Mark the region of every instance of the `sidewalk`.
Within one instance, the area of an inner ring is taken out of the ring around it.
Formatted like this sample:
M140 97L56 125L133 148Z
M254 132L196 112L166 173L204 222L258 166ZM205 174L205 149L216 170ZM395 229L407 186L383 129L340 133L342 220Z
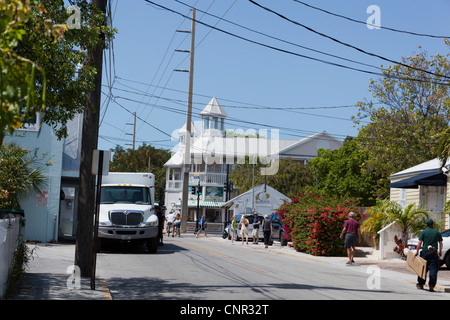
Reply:
M108 300L111 298L104 281L97 279L94 291L90 289L90 278L81 278L78 284L71 280L71 272L67 273L67 269L73 265L75 256L73 244L56 244L40 243L38 244L28 244L30 250L33 250L33 258L29 261L26 273L17 285L16 294L11 300Z
M108 300L112 299L105 281L101 279L96 279L95 291L90 289L90 278L81 278L78 288L73 288L74 284L71 280L71 273L66 270L73 265L75 245L71 244L55 244L41 243L39 244L29 244L29 248L33 251L33 258L29 261L26 273L17 286L15 296L10 300ZM354 267L375 265L396 275L410 279L415 279L411 272L406 269L406 262L400 259L384 260L379 260L379 253L371 248L358 247ZM333 257L313 256L299 252L288 246L283 247L276 241L273 246L265 249L263 245L254 245L250 244L246 248L257 250L267 250L275 254L291 255L304 259L325 263L345 266L346 257ZM440 270L438 277L438 285L435 290L450 292L450 270L446 268ZM222 239L221 235L209 235L208 238L201 238L207 241L219 241L228 244L229 240ZM412 284L416 282L411 280Z

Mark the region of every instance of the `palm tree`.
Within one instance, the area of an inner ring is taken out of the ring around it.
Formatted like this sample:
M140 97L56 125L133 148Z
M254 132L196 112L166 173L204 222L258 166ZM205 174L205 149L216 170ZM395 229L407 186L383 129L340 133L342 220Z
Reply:
M396 202L391 202L386 211L387 219L390 223L395 221L401 228L401 239L403 244L406 244L409 236L409 233L416 229L416 225L423 224L423 221L429 217L428 212L422 208L417 207L415 203L407 205L404 209Z
M395 221L401 228L401 236L402 243L406 243L410 233L417 229L418 225L423 224L423 221L430 215L422 208L417 207L416 204L410 204L403 209L397 202L386 200L379 200L376 205L370 208L368 212L372 216L364 221L361 227L362 231L368 232L378 236L378 231L379 231L386 226Z
M4 143L0 145L0 208L7 209L20 209L19 201L19 197L26 196L33 190L39 191L47 184L47 179L42 170L42 166L35 167L36 153L28 158L29 150L24 150L20 147L13 145Z

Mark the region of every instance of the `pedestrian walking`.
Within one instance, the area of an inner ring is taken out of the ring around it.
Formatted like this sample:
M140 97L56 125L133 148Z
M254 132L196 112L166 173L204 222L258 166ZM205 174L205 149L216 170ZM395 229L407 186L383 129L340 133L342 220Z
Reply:
M434 221L431 219L427 219L426 222L427 227L421 232L419 236L419 240L416 253L416 257L421 249L420 256L427 261L427 274L429 271L429 288L430 292L434 292L434 288L437 282L438 271L440 267L440 263L439 259L442 255L443 240L441 235L439 231L434 228ZM426 274L425 279L418 277L416 288L422 289L426 282Z
M199 223L199 229L196 235L196 238L198 238L198 234L199 235L201 231L204 231L205 237L207 237L207 233L206 230L207 226L206 217L204 216L203 215Z
M345 235L344 247L347 249L347 253L349 260L346 264L350 264L354 263L355 248L357 243L360 243L361 239L360 230L360 225L358 221L354 219L356 215L353 211L349 213L349 218L344 224L344 226L340 236L341 240Z
M263 221L262 228L263 231L265 248L268 248L268 246L270 242L271 236L273 235L273 231L272 222L270 219L268 214L266 214Z
M242 215L239 225L240 225L242 240L242 244L244 244L244 235L246 239L246 244L248 245L249 222L249 221L246 216L247 215Z
M179 238L180 236L181 220L181 216L178 212L175 217L174 224L174 229L176 232Z
M261 222L259 218L258 213L255 211L253 215L253 224L252 222L253 228L252 232L253 242L254 244L258 244L259 240L259 228L261 224Z
M230 225L231 231L230 229L231 233L231 243L233 246L234 242L235 234L237 226L236 217L234 216L233 215L231 221Z
M167 221L167 225L166 232L169 237L172 230L172 237L174 237L174 231L173 224L174 226L175 215L173 211L171 210L169 214L166 219Z
M164 213L161 207L158 205L159 206L155 206L155 211L156 215L158 218L158 245L163 246L163 232L165 217Z

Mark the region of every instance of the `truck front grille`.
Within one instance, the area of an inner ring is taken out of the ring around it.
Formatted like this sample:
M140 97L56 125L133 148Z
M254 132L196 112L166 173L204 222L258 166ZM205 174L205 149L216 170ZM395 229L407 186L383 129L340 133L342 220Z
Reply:
M130 226L134 226L138 225L143 222L143 212L141 211L126 210L126 211L120 210L122 211L111 211L109 212L110 220L113 225Z

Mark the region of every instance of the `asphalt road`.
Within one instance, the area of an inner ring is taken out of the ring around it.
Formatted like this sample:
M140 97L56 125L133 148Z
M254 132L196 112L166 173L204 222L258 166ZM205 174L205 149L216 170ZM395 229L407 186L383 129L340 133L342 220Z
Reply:
M302 254L294 253L276 243L270 250L265 250L262 242L258 245L237 243L232 246L230 241L218 237L196 238L191 235L182 235L181 239L164 237L165 245L159 248L157 254L147 254L143 247L123 247L113 251L98 254L97 263L97 276L105 281L113 300L189 300L194 301L217 300L251 301L286 300L350 300L361 299L368 300L387 299L406 300L441 299L446 300L450 298L449 293L417 290L414 283L416 277L412 274L383 269L371 264L345 265L345 258L333 258L321 259Z

